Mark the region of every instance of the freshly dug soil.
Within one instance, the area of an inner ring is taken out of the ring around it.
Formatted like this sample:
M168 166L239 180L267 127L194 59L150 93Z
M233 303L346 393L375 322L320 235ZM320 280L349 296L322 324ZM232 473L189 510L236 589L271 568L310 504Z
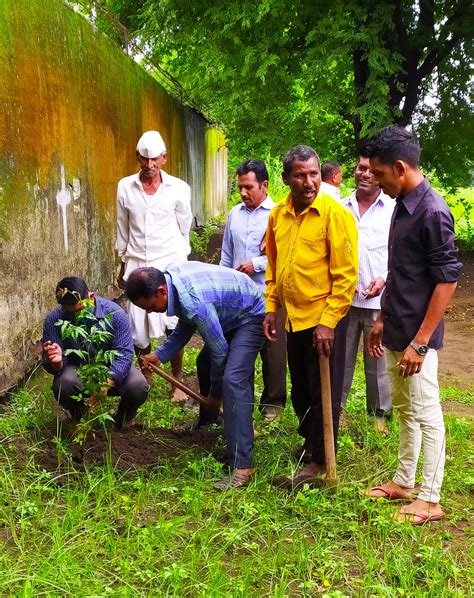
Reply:
M213 453L220 457L215 451L220 432L216 430L209 430L203 429L190 432L160 428L145 431L141 426L135 426L121 431L111 431L106 435L103 430L91 431L82 444L72 442L68 443L70 454L69 459L62 457L58 463L58 450L53 438L48 439L42 446L36 457L36 463L48 471L57 471L71 465L79 469L96 465L104 465L110 459L111 464L118 469L123 471L146 467L151 468L164 458L175 459L185 451L191 451L197 455Z
M474 365L472 357L473 353L474 307L473 293L474 271L474 262L473 255L462 256L463 267L457 288L452 302L445 317L445 324L444 347L439 353L439 364L440 380L443 385L450 385L462 388L474 384Z

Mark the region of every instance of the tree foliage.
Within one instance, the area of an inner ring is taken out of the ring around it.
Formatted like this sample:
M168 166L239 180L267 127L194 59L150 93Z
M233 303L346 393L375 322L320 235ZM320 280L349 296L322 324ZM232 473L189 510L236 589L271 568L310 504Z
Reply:
M147 45L156 61L180 81L198 107L225 126L233 155L240 157L265 153L281 153L295 143L310 143L326 158L345 160L355 155L359 140L380 127L395 122L414 127L423 142L425 166L436 171L443 181L456 186L467 183L472 170L472 154L474 133L469 93L472 59L472 9L470 0L386 0L336 0L332 2L285 0L206 0L202 2L173 0L102 0L104 4Z

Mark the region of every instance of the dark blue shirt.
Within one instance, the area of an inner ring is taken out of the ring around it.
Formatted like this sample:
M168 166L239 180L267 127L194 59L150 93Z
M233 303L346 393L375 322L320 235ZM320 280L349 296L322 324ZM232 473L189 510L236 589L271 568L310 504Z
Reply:
M103 319L105 315L111 313L111 329L107 328L112 334L112 338L103 344L102 349L119 351L121 355L115 358L109 370L110 377L116 385L120 385L128 375L132 364L134 352L131 331L128 316L116 303L101 297L95 296L95 317L99 320ZM64 311L60 305L49 313L44 323L42 342L50 341L61 346L63 353L63 365L81 365L81 360L78 356L73 354L65 356L64 352L69 349L87 350L91 356L95 352L94 348L85 347L83 340L79 338L75 341L70 338L62 340L60 328L54 324L61 319L71 319L71 315ZM49 373L56 374L55 370L51 368L48 361L43 356L43 365ZM91 326L94 322L86 321L85 326Z
M219 395L221 382L229 350L229 346L224 334L258 317L263 320L265 313L265 305L262 292L248 276L233 269L191 261L169 268L164 272L168 288L168 302L167 315L177 315L179 320L175 329L165 342L156 352L161 362L169 361L190 339L197 329L209 350L211 358L211 380L214 394Z
M452 283L457 281L462 265L458 258L458 251L455 244L454 221L451 213L444 199L432 189L426 177L417 187L405 195L397 198L396 205L392 218L389 236L388 271L386 286L381 300L382 315L384 323L383 345L392 350L401 351L406 349L417 333L424 318L434 290L438 283ZM434 350L442 347L444 324L443 319L433 334L428 344Z

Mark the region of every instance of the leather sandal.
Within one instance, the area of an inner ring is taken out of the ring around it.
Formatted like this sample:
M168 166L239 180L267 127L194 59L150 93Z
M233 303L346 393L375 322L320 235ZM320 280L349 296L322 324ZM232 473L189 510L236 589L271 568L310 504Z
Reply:
M248 485L252 477L254 472L247 474L242 473L239 469L234 469L230 474L225 476L220 480L214 483L213 487L218 490L222 491L226 490L239 488L244 487Z

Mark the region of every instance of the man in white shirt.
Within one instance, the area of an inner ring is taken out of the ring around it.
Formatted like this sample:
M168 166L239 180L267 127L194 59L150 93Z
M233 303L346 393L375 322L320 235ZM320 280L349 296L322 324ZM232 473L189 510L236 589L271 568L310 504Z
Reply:
M267 258L264 247L269 215L275 204L268 194L268 172L264 161L256 159L248 159L237 167L237 182L242 203L233 207L228 216L225 228L222 247L220 265L233 268L248 275L263 293L265 289L265 273L267 265ZM262 374L264 386L259 408L267 421L273 421L286 403L286 345L285 314L283 308L277 314L277 332L278 340L274 342L266 341L260 353L262 360Z
M380 310L380 295L385 285L388 254L388 238L391 219L395 204L395 200L382 192L370 170L369 158L360 157L354 173L356 189L350 196L342 200L342 204L352 213L356 221L358 229L359 270L356 290L350 311L346 345L346 357L342 404L346 402L352 383L361 333L363 337L363 353L366 384L366 395L368 415L375 417L376 428L383 433L387 433L386 419L390 416L392 408L389 384L384 360L380 360L370 357L368 350L368 336Z
M320 189L326 194L340 202L341 200L339 187L340 187L342 180L342 167L337 161L329 161L331 162L326 162L321 165L321 182Z
M140 172L119 180L117 192L117 237L116 248L121 261L118 283L122 289L132 270L141 267L154 267L163 271L169 265L185 262L190 252L189 235L192 222L190 187L183 181L166 173L162 168L166 162L167 154L163 139L157 131L147 131L139 139L136 150L137 159L140 166ZM148 313L129 302L128 312L130 319L135 350L138 356L151 353L150 340L158 338L172 331L176 326L177 318L158 313ZM183 350L171 362L174 377L181 378ZM184 393L175 387L172 398L179 401L185 399ZM150 377L150 370L143 370L144 375Z

